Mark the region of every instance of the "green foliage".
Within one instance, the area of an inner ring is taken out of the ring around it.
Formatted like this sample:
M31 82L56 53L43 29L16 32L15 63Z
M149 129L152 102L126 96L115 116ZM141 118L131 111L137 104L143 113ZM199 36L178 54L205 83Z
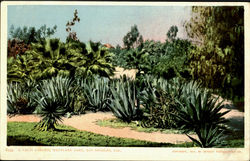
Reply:
M127 50L122 49L118 44L115 48L110 48L109 50L113 55L113 59L111 61L113 65L113 66L117 66L125 68L129 68L127 64L128 64L126 60L127 59L126 56Z
M13 25L12 25L9 32L11 40L12 39L16 39L21 40L26 44L36 43L44 40L52 35L56 32L57 27L56 25L52 28L47 28L46 25L41 26L37 31L35 28L36 27L30 27L24 26L23 28L19 27L15 29Z
M35 80L42 79L57 75L57 73L69 73L70 68L70 64L66 64L65 60L66 61L68 62L67 58L66 57L66 50L63 44L57 39L47 39L46 41L42 41L41 43L32 44L31 49L24 54L20 56L19 56L14 60L8 61L8 77L9 81L16 81L20 82L26 80Z
M93 77L82 80L81 87L83 88L82 91L84 93L84 97L85 97L88 103L88 109L92 110L93 111L104 111L108 109L107 104L107 102L110 97L109 80L106 78L99 78L95 76L96 77Z
M109 52L106 47L102 46L99 42L95 43L91 41L89 41L86 46L87 53L86 54L86 62L84 66L79 69L82 70L78 73L81 73L78 75L82 75L86 77L89 76L97 74L97 75L107 77L112 76L114 71L114 67L112 66L111 61L113 56L112 53Z
M59 125L57 130L53 131L45 131L31 130L35 123L13 122L9 122L7 126L7 146L20 145L33 145L56 146L92 146L115 147L194 147L193 143L174 144L166 143L158 143L138 140L125 138L121 138L99 135L101 134L96 134L89 132L84 131L80 131L70 127Z
M32 44L31 49L22 55L18 55L16 59L12 58L8 58L8 81L13 81L20 82L31 79L32 80L36 80L49 78L57 75L70 76L74 77L75 76L86 77L95 74L102 76L108 77L113 74L114 68L110 62L112 54L108 52L106 48L97 43L90 42L86 45L80 42L72 42L65 44L59 41L59 39L48 39L40 43Z
M23 99L22 97L23 93L23 89L18 86L21 86L16 83L10 83L9 85L8 83L7 90L8 90L7 97L7 113L9 114L13 114L17 113L20 106L18 106L19 103L18 102ZM27 102L24 102L26 103L22 105L23 108L23 105L26 109L27 105Z
M86 110L88 106L88 101L86 97L85 97L83 92L82 91L81 87L77 86L74 86L73 89L74 93L71 93L70 96L72 99L72 103L70 105L71 109L68 111L71 112L75 114L81 114L85 113Z
M7 97L7 114L11 115L20 114L24 114L31 113L35 110L36 104L32 99L31 97L34 91L35 85L36 84L29 81L24 84L16 83L9 83L7 87L7 92L8 90Z
M190 76L188 66L188 55L190 52L191 43L188 40L174 39L170 42L166 41L164 45L165 50L162 54L155 58L155 62L156 62L154 66L152 66L152 74L156 75L157 76L163 77L166 79L171 79L175 77L179 77L187 79L190 79Z
M167 79L171 79L175 77L182 77L186 79L190 79L191 77L188 67L189 62L188 61L188 55L190 51L191 46L191 42L187 40L182 40L176 37L178 30L177 26L172 26L167 34L171 41L166 41L165 43L157 42L150 40L143 41L136 47L132 45L132 41L128 41L128 37L132 37L130 32L123 38L127 40L124 42L125 46L125 49L121 49L118 45L116 49L111 49L115 56L113 60L113 64L128 69L135 68L139 70L138 74L140 75L141 72L145 74L151 74L155 75L159 77L163 77ZM138 37L140 32L134 27L133 28L134 35ZM136 38L133 38L134 41L137 41Z
M196 139L188 135L187 136L194 142L199 146L203 148L207 148L217 146L220 144L223 136L223 132L221 129L220 131L218 127L213 127L213 126L209 124L206 124L199 128L200 131L196 131L196 133L198 136L199 140Z
M170 42L167 41L164 43L152 41L147 40L141 44L141 46L134 49L133 48L129 49L125 49L117 48L111 50L115 56L113 64L119 66L126 68L135 68L142 72L146 74L151 74L168 79L175 77L182 77L187 79L191 78L188 67L188 55L190 51L191 43L187 40L175 39Z
M22 55L17 55L17 58L11 57L7 59L7 78L8 82L23 82L29 80L34 80L33 75L35 75L37 73L36 66L38 66L39 65L35 59L37 58L34 58L34 60L32 55L28 55L24 54Z
M139 46L143 41L143 39L142 34L141 36L137 28L137 25L135 25L131 27L131 31L126 34L123 38L123 41L125 48L129 49L131 48L135 48Z
M187 134L187 136L199 146L202 147L208 147L217 146L219 142L222 138L225 127L222 125L227 122L223 116L230 111L222 112L219 111L225 106L222 105L223 101L218 103L218 98L214 98L206 89L201 88L201 84L197 82L193 81L187 83L179 79L175 78L168 81L164 79L160 78L158 79L152 76L145 75L147 76L144 79L144 87L141 93L141 100L144 107L144 118L142 122L141 126L145 127L166 128L179 128L185 132L195 132L200 140L198 140L192 137Z
M111 110L116 117L126 122L131 122L131 121L140 119L142 113L138 104L136 104L136 90L135 83L132 81L124 80L126 81L120 80L122 81L114 81L110 88L111 88L112 98L108 103Z
M238 97L244 97L244 8L241 6L218 6L200 7L194 6L193 11L194 15L188 23L186 23L186 27L189 35L192 38L198 39L202 44L198 47L194 47L189 57L190 63L191 74L194 80L202 80L204 86L217 90L217 89L226 97L232 99L237 96Z
M142 104L145 108L144 109L144 114L145 118L142 121L142 126L148 127L163 128L169 129L172 128L177 128L175 116L172 115L172 113L176 114L177 116L178 112L176 106L178 105L175 99L180 97L181 95L181 87L179 82L175 79L171 81L168 81L161 78L159 79L154 78L156 77L146 75L144 81L144 88L140 94L142 102Z
M72 101L72 98L70 97L70 93L74 91L72 91L72 85L71 87L72 82L69 78L65 77L58 76L47 80L43 80L39 85L37 88L37 90L34 94L34 99L38 104L38 106L42 119L36 126L37 129L44 131L46 131L50 129L55 129L55 128L58 123L58 121L62 121L62 118L70 108L70 105Z
M218 102L218 98L213 98L210 93L204 90L200 90L198 89L194 90L192 89L190 93L186 89L186 95L178 100L179 106L175 106L178 108L178 115L172 114L178 118L178 125L183 129L187 131L193 131L198 135L199 141L189 136L192 140L202 147L210 147L214 145L221 136L224 128L222 124L226 122L226 119L222 117L230 111L222 112L219 111L223 108L222 102ZM186 87L190 89L190 87Z
M176 26L171 26L167 33L167 36L169 40L174 40L176 38L178 30L178 27Z

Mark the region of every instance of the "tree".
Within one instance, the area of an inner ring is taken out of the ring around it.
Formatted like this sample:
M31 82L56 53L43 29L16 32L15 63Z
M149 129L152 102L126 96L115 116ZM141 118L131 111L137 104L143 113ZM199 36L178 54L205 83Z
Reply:
M172 41L176 38L178 30L178 27L176 26L171 26L167 33L167 38L171 40Z
M15 39L23 41L25 44L29 44L38 42L46 39L47 38L48 38L56 32L57 27L56 25L52 28L47 28L46 25L41 26L37 31L35 27L30 27L24 26L23 28L19 27L15 29L13 25L11 25L10 32L9 31L10 37L10 39Z
M196 6L192 8L193 16L190 21L185 24L186 29L189 36L193 38L202 42L202 45L199 47L195 46L190 55L190 64L191 72L193 79L198 79L202 80L203 84L208 87L215 89L220 89L227 97L231 98L236 95L237 96L244 96L244 8L240 6L232 6L223 7L219 6L199 7Z
M111 63L111 60L113 56L113 54L109 52L109 51L106 47L101 45L100 42L94 43L96 42L89 41L86 46L87 53L85 54L86 58L86 64L80 68L81 70L81 72L80 72L82 76L98 75L100 76L109 77L113 75L115 70Z
M52 28L47 28L46 25L41 26L37 31L35 28L36 27L30 27L24 26L23 28L19 27L15 29L13 25L12 24L10 30L9 34L10 38L8 40L8 57L16 57L16 55L20 55L24 54L27 50L29 50L31 43L35 43L43 41L47 38L54 34L56 31L57 26L56 25Z
M143 41L143 39L142 34L141 36L137 28L137 25L135 25L131 27L131 31L126 34L123 38L123 42L125 47L128 49L137 47L141 45Z

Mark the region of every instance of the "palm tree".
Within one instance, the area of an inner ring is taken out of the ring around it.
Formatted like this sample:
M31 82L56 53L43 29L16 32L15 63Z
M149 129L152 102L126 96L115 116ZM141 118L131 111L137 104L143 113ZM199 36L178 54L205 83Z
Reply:
M16 60L12 58L8 59L8 77L9 81L22 81L28 79L36 80L49 78L57 75L70 76L72 77L76 75L85 76L96 74L102 76L108 77L112 75L114 71L114 67L112 66L111 61L112 54L103 46L98 43L89 42L86 46L83 42L73 42L63 43L58 39L46 39L46 40L31 45L31 49L25 52L22 56L17 56Z
M11 58L8 59L8 79L11 81L20 81L28 79L36 80L37 79L43 79L58 75L70 76L69 75L73 76L77 67L84 66L86 57L83 57L82 55L80 46L74 47L74 44L69 43L66 45L57 39L48 39L38 43L34 43L31 45L31 49L21 56L19 56L15 59Z
M38 77L43 78L52 77L50 76L55 76L58 74L66 75L70 75L74 69L74 68L70 63L69 65L69 61L67 58L67 54L65 45L58 39L48 39L40 43L32 44L32 48L31 50L27 52L27 54L31 54L35 57L37 57L40 61L39 68L41 72L38 76Z
M99 42L95 43L91 41L89 41L86 46L86 50L87 52L85 56L87 58L85 66L80 67L81 71L84 76L87 76L95 74L106 77L108 77L114 74L114 70L115 70L111 63L111 61L113 54L109 52L108 51L106 47L101 45Z

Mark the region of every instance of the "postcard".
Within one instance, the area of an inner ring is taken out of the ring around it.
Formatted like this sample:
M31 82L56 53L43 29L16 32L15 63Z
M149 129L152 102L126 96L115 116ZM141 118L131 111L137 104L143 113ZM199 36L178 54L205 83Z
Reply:
M0 138L1 146L0 157L4 160L52 160L56 159L65 160L240 160L249 160L250 145L249 138L249 92L250 88L249 79L250 40L249 21L250 5L246 3L218 2L181 3L173 2L77 2L41 1L37 2L17 1L1 2L1 83Z

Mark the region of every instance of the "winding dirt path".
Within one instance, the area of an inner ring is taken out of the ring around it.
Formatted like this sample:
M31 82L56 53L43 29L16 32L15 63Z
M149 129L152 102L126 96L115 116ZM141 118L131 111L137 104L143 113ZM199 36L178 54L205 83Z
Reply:
M100 126L96 124L96 120L101 120L115 118L110 112L99 112L95 113L88 113L88 114L72 116L71 118L64 118L62 124L66 125L71 126L79 130L81 130L95 133L114 137L131 138L139 140L143 140L161 143L177 143L190 142L190 140L186 135L182 134L165 134L158 132L148 133L135 131L128 127L119 129L115 128L107 127ZM39 122L41 118L39 116L35 115L17 115L13 117L8 117L7 120L9 122L13 121L24 122ZM195 137L194 134L193 137Z
M99 112L95 113L89 113L82 115L77 115L73 116L70 118L64 118L62 124L74 127L75 128L84 131L92 132L95 133L114 137L131 138L141 140L163 143L173 143L173 144L177 143L190 142L190 140L186 135L182 134L165 134L158 132L149 133L136 131L128 127L119 129L115 128L99 126L96 123L97 120L101 120L115 118L112 113L108 112ZM225 118L229 119L229 125L232 129L240 131L244 130L244 113L234 109L233 108L230 112L225 115ZM17 115L13 117L8 117L7 120L8 122L12 121L27 122L39 122L41 118L39 116L35 115ZM226 109L221 110L224 111L228 109ZM195 137L197 136L193 135L191 136Z

